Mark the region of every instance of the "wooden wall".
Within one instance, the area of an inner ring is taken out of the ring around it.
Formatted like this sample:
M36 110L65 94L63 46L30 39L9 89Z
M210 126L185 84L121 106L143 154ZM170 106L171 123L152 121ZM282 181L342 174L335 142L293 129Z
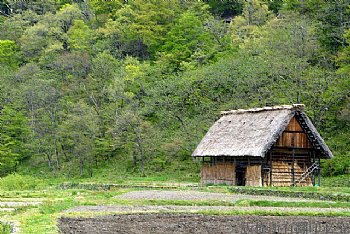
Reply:
M295 160L294 165L285 161L278 161L276 160L272 162L272 186L293 186L293 176L292 171L294 168L294 182L300 178L303 173L307 170L308 166L305 164L301 163L297 160ZM311 186L312 184L311 178L307 178L306 180L300 183L297 184L300 186Z
M216 165L212 165L209 163L204 163L202 164L201 175L201 180L202 184L218 184L235 185L236 180L235 175L236 175L235 170L236 167L234 163L230 162L221 162L219 163L214 164Z
M262 186L261 168L261 165L249 165L251 166L247 166L246 170L246 174L245 179L246 177L246 181L245 185L248 186Z
M313 147L307 136L298 122L294 116L282 134L266 157L265 161L265 165L271 168L270 171L264 171L263 175L264 181L264 186L293 186L293 182L295 183L312 164L312 153ZM312 181L310 177L297 185L302 186L308 186L312 185Z
M307 136L302 129L300 125L297 121L295 117L293 117L285 130L275 144L275 146L280 147L288 147L303 148L307 148L311 149L312 145Z
M238 182L243 182L247 186L293 186L293 183L299 186L312 186L312 179L310 177L300 183L296 183L312 164L314 160L312 144L295 117L293 117L283 133L273 146L264 159L256 157L212 157L209 162L203 160L201 175L203 184L218 184L237 185Z

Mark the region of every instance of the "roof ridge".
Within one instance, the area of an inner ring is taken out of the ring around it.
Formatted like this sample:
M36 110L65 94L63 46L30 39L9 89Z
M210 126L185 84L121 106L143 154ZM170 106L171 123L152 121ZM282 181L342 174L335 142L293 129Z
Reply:
M302 110L304 106L304 104L294 104L292 105L285 105L269 106L257 108L243 109L230 110L226 111L221 111L221 115L239 114L244 113L250 113L266 111L281 110L291 110L293 109Z

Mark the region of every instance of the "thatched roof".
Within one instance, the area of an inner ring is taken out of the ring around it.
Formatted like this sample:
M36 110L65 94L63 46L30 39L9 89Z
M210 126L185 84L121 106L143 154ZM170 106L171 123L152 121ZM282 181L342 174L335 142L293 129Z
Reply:
M213 124L192 155L193 157L214 156L251 156L264 157L266 153L279 138L291 120L294 116L304 123L303 129L312 143L315 149L319 151L323 157L332 158L333 156L331 152L310 120L302 110L302 105L288 105L269 107L250 109L245 110L241 109L222 112L221 118Z

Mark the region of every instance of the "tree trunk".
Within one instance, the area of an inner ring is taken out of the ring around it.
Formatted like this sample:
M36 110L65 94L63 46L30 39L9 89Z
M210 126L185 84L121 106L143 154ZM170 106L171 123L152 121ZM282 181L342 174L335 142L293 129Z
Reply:
M47 155L48 163L49 168L52 168L52 159L50 155L50 153L44 153Z
M58 171L60 167L60 158L59 156L57 142L56 134L55 132L54 141L54 149L56 157L56 165Z
M83 159L81 155L80 156L80 166L79 164L80 170L80 176L84 175L83 174Z
M134 140L133 149L132 155L133 157L133 166L136 167L137 165L137 148L136 150L137 144L138 144L136 139Z
M93 159L94 158L90 157L89 164L89 174L91 178L93 175L92 165L93 163Z
M142 177L145 177L145 172L144 168L145 164L144 152L143 148L142 141L139 137L138 140L138 144L141 162L141 169Z
M61 142L61 147L63 154L64 155L67 162L69 161L69 159L67 155L63 144Z

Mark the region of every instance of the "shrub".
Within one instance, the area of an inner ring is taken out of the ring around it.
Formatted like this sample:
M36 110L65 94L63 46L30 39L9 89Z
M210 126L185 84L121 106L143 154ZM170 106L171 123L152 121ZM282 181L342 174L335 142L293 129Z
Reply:
M30 176L19 175L19 174L14 173L0 179L0 189L3 190L33 190L39 187L41 183L41 181L34 177Z
M348 152L348 154L340 156L334 157L333 159L325 161L322 166L323 166L322 171L323 169L323 174L327 176L335 176L339 175L348 174L350 173L350 155Z
M10 234L11 232L11 227L10 225L6 223L0 222L0 233L5 234Z

